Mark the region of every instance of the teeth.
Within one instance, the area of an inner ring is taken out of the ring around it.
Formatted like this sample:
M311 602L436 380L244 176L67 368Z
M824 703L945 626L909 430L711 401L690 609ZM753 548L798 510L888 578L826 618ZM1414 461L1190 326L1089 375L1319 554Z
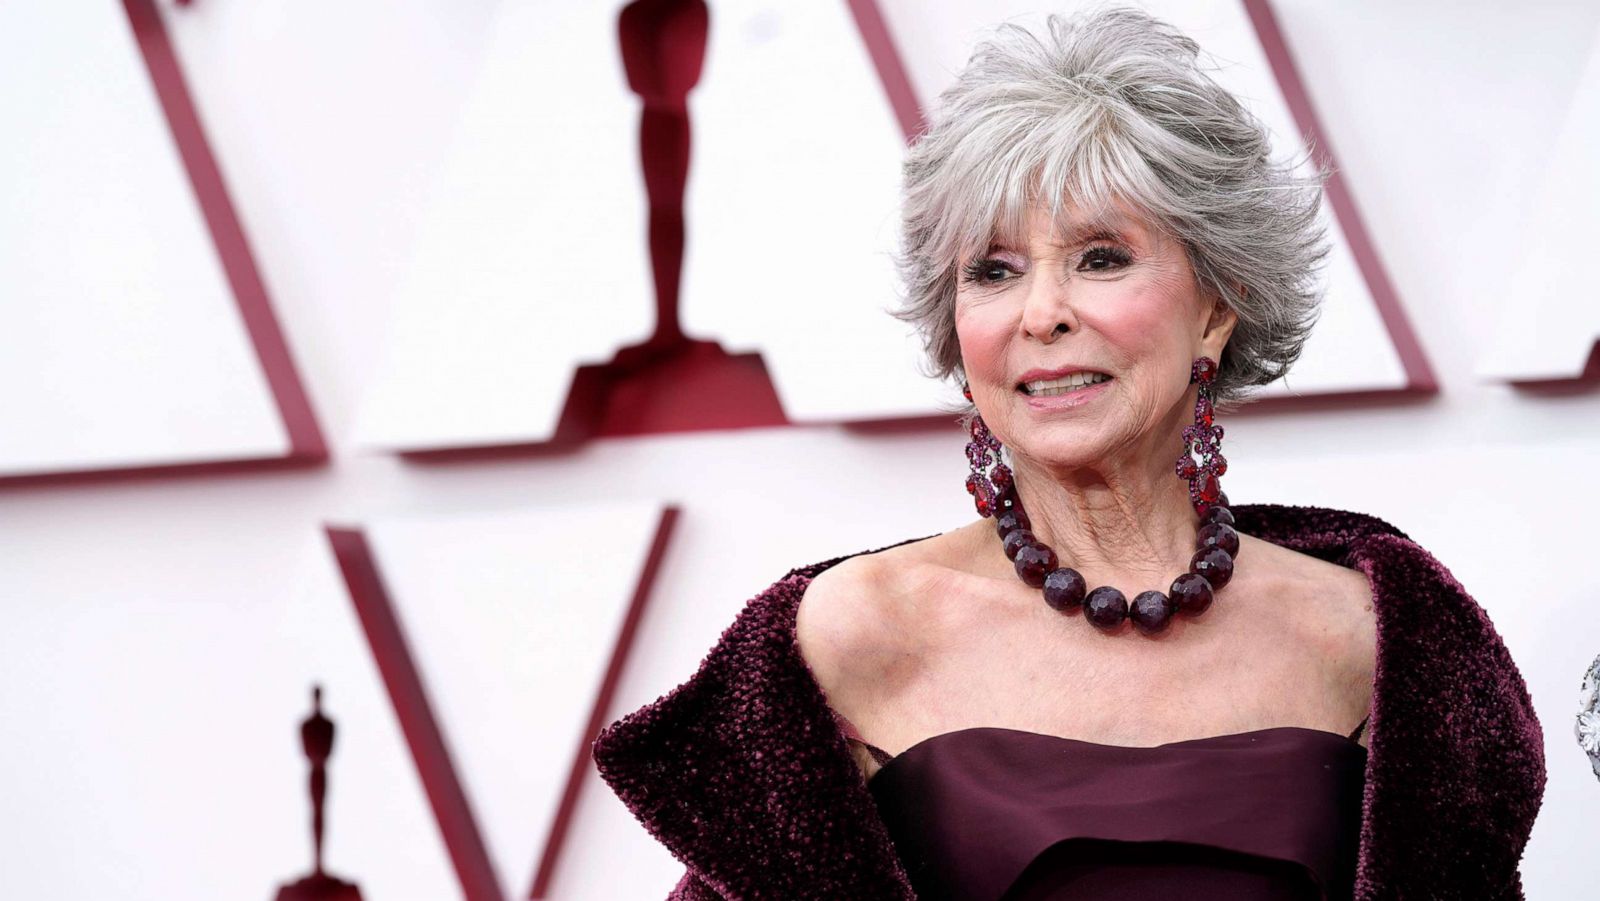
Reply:
M1036 381L1025 384L1025 390L1030 396L1051 396L1061 394L1103 381L1109 380L1110 376L1098 373L1078 372L1062 378Z

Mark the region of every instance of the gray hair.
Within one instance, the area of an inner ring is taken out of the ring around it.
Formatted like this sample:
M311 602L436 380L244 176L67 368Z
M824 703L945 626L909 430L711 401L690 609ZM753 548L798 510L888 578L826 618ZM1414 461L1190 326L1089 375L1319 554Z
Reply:
M978 46L953 85L939 95L925 130L903 161L902 239L893 259L906 293L894 316L917 326L935 379L963 372L953 310L959 265L997 240L1019 240L1026 232L1028 205L1047 195L1053 223L1064 224L1063 198L1070 198L1090 216L1106 215L1119 198L1147 219L1146 224L1181 241L1201 289L1235 310L1239 319L1222 355L1213 391L1219 410L1244 402L1246 386L1267 384L1283 375L1298 358L1320 311L1317 269L1329 251L1318 215L1327 166L1302 177L1299 161L1273 162L1267 128L1199 65L1199 44L1172 26L1136 8L1118 7L1047 18L1047 40L1009 22Z

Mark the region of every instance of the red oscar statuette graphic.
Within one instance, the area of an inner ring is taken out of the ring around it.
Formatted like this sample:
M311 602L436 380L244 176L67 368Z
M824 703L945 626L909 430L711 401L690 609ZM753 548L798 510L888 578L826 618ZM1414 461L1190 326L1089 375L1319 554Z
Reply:
M310 763L309 786L312 804L312 820L314 867L311 873L293 883L281 886L274 901L362 901L358 886L330 876L323 869L324 807L327 791L327 762L332 753L335 731L334 723L321 712L321 686L315 685L312 692L313 712L301 725L302 748Z

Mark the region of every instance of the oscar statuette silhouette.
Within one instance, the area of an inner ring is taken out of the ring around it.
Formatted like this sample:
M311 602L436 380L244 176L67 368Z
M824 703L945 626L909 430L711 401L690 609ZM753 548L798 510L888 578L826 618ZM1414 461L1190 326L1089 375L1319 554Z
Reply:
M321 685L315 685L312 692L313 712L301 725L301 737L303 750L311 765L309 785L312 803L312 823L314 858L314 869L309 875L279 888L275 901L362 901L358 886L330 876L323 869L324 807L327 790L327 762L332 753L335 729L334 723L321 712Z

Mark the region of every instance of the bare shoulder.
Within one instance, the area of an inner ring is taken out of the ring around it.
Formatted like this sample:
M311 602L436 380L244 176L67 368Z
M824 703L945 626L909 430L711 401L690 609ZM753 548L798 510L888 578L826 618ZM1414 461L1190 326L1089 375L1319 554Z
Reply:
M1376 617L1372 588L1366 573L1246 535L1241 534L1241 558L1264 562L1250 569L1268 581L1262 595L1278 608L1297 611L1293 621L1297 636L1317 652L1355 695L1368 693L1376 667Z
M874 625L879 616L877 596L880 592L881 568L870 554L846 559L818 574L807 584L796 612L796 641L801 654L826 691L835 688L851 668L859 667L861 654L869 649L879 630Z
M921 542L848 558L816 575L807 585L796 613L796 642L801 654L837 710L853 719L852 711L864 713L860 705L869 704L868 690L879 692L906 676L917 658L918 630L912 627L925 618L924 599L938 594L933 584L939 577L938 548L928 546L946 538L942 535Z
M1241 544L1240 555L1248 554L1267 561L1275 568L1286 569L1300 577L1342 580L1343 587L1354 588L1358 582L1365 586L1365 576L1356 570L1330 562L1309 554L1240 532Z
M1372 623L1374 610L1370 583L1363 572L1241 533L1240 558L1255 561L1245 572L1264 574L1274 594L1294 600L1298 608L1312 614L1315 621L1331 628L1335 626L1354 627L1364 621Z

